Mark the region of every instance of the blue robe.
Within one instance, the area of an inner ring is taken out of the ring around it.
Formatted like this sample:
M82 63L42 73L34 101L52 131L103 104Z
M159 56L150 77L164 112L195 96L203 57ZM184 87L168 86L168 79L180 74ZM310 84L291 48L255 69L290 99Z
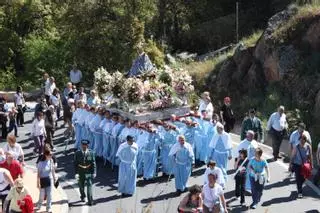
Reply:
M190 177L191 173L192 165L194 161L194 155L193 150L191 145L187 143L186 142L182 148L179 143L175 143L177 144L174 144L170 151L169 156L173 159L174 165L175 185L176 189L182 191L186 190L188 178Z
M110 144L110 140L112 128L114 127L115 123L114 121L110 120L108 120L103 128L103 157L105 161L106 162L109 158L110 160L110 149L111 151Z
M160 142L160 138L158 134L159 133L150 133L146 144L145 145L142 152L143 156L143 177L148 180L154 178L156 174L157 165L158 149Z
M190 144L191 144L192 147L195 154L196 145L195 147L195 139L196 129L197 131L196 127L185 126L184 131L183 129L183 133L187 142Z
M116 153L119 147L120 143L118 136L119 136L121 132L124 127L124 124L118 123L113 127L111 134L110 141L110 155L108 160L113 164L111 165L116 165Z
M116 154L116 155L120 160L119 170L118 181L118 192L131 195L135 193L136 187L137 171L136 162L138 151L138 147L134 142L131 146L126 143L122 143L124 144L121 144Z
M137 141L136 142L138 146L139 149L137 159L137 172L138 176L143 175L143 151L144 147L147 142L150 133L144 130L143 129L137 137Z
M224 145L224 143L220 135L219 138L215 147L212 151L211 158L212 160L216 161L216 166L220 168L222 171L225 181L227 181L227 177L228 161L228 157L232 155L231 150L232 149L227 149Z
M96 114L96 116L95 116L90 124L90 131L92 132L93 136L93 142L89 144L90 149L95 151L96 154L97 152L97 145L99 149L100 142L102 139L102 129L100 129L100 124L102 120L102 116L100 114Z
M175 143L177 142L178 132L171 130L167 131L166 130L163 136L161 147L160 156L162 167L162 172L168 175L171 175L173 172L173 163L172 158L169 158L169 154L170 150Z
M83 109L79 108L73 113L72 118L72 122L75 127L75 142L74 147L77 149L79 146L81 142L82 136L82 127L80 123L81 119L81 116L83 112Z
M203 135L205 135L205 136L202 142L201 147L197 150L200 150L199 155L200 161L202 161L206 163L208 162L208 159L210 154L209 149L210 151L209 144L210 142L215 133L215 128L212 123L208 121L204 121L203 126Z

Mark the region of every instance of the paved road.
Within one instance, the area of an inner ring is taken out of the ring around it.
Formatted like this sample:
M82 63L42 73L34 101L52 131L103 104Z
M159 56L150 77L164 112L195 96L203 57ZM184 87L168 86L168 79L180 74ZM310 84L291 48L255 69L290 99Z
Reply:
M117 171L112 171L110 167L105 167L102 162L97 162L97 177L94 182L94 197L96 205L89 208L79 201L79 194L75 183L73 165L73 154L70 150L73 146L69 146L67 155L64 152L65 144L62 134L64 129L58 129L55 134L54 142L57 149L56 155L58 159L58 172L60 176L64 178L62 185L68 196L70 213L100 213L104 212L131 213L140 213L144 209L149 207L152 213L174 213L181 199L185 194L181 195L180 197L175 195L174 180L168 182L166 178L158 177L156 181L147 183L141 179L138 179L137 193L134 197L122 199L117 191ZM292 180L287 178L288 174L286 170L287 165L280 161L269 164L271 171L271 182L266 185L262 199L261 206L256 210L249 210L244 207L240 207L238 201L233 201L234 180L230 177L226 187L225 195L230 207L231 212L257 212L286 213L319 212L320 208L319 196L308 186L304 187L305 198L297 200L296 188ZM26 115L27 124L24 127L19 129L19 142L23 147L28 165L35 165L35 158L32 154L32 141L27 137L30 130L30 122L32 115L29 111ZM205 167L203 166L194 170L188 184L202 184ZM268 158L271 154L271 152L267 147L262 147ZM247 206L252 202L251 197L247 195L246 200ZM235 142L239 141L238 136L232 136ZM230 169L234 162L230 161Z

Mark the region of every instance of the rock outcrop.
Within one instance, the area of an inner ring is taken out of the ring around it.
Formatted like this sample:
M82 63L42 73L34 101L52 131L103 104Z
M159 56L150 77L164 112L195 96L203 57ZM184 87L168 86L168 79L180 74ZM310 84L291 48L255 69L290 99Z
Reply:
M269 19L268 26L254 47L236 48L234 55L223 61L218 70L214 70L208 78L207 84L215 99L222 100L223 96L227 95L232 97L234 106L240 113L239 118L250 107L262 108L269 104L274 104L274 108L268 109L273 112L278 104L284 104L290 109L300 108L305 117L312 118L305 122L312 126L319 126L320 122L320 13L320 8L318 11L314 10L312 14L306 13L300 13L299 8L292 6L286 10L278 13Z

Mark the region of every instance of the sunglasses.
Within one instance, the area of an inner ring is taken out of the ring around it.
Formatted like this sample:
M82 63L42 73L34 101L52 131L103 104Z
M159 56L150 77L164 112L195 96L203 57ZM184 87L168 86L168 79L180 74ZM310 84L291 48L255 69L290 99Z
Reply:
M22 187L17 187L18 190L22 190L24 188Z

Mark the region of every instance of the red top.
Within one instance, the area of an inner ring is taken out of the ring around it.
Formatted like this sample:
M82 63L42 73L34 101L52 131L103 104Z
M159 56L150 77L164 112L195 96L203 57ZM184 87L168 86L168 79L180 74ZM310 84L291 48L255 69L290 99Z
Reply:
M6 161L0 164L0 167L3 168L4 168L10 171L11 177L12 175L13 180L16 180L19 176L23 174L23 169L19 161L15 160L12 160L11 164L9 165Z

